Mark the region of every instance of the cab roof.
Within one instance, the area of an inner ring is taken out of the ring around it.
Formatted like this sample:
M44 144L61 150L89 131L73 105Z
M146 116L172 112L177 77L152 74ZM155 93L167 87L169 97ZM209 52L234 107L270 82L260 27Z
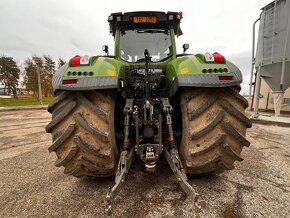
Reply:
M134 12L127 12L123 14L122 12L117 13L113 13L108 17L108 21L110 26L110 32L114 37L116 32L117 27L134 27L138 28L143 27L152 27L150 28L157 27L164 27L173 26L175 34L175 35L179 36L182 35L182 31L180 27L180 22L182 18L182 12L166 12L168 13L157 11L138 11Z

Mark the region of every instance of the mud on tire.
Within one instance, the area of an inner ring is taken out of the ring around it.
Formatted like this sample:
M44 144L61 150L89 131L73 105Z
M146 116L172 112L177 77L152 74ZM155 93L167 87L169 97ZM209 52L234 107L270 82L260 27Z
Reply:
M181 109L183 116L183 128L182 139L180 147L180 153L183 164L187 173L191 174L220 173L226 170L230 170L234 168L233 162L238 161L242 161L241 152L244 146L250 146L249 141L245 138L246 128L251 127L252 123L244 114L244 110L248 107L248 102L239 93L240 87L228 87L224 88L185 88L180 91L180 99Z
M48 106L48 110L52 115L52 121L46 126L46 131L52 134L53 141L51 146L47 149L51 152L55 152L58 157L54 164L58 167L62 166L65 168L64 173L80 177L87 175L101 177L114 175L117 166L118 158L118 152L115 141L114 120L115 94L110 91L86 91L82 92L60 91L54 101Z

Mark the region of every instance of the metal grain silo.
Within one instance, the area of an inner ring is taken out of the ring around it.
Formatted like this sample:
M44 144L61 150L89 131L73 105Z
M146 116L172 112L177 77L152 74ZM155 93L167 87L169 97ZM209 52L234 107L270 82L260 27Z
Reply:
M255 115L257 115L258 102L259 98L258 99L260 88L260 78L262 77L274 92L275 112L279 114L284 91L290 86L290 35L289 31L290 25L290 0L276 0L262 8L262 12L259 19L255 23L259 20L260 23L257 42L256 55L255 59L252 60L257 71L257 77L255 99Z

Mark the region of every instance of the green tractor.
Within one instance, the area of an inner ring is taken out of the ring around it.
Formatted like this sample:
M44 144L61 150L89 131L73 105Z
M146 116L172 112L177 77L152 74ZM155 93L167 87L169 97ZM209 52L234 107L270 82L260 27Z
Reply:
M116 176L114 187L109 190L107 197L109 203L118 192L130 167L134 155L139 156L147 170L151 172L158 166L158 160L164 155L184 191L192 198L196 200L197 194L187 181L186 174L197 174L220 173L224 171L234 169L234 161L242 161L241 152L243 147L251 145L245 137L246 129L251 127L251 121L243 114L248 105L247 101L239 94L242 75L238 68L218 53L195 54L186 54L189 44L184 44L184 54L177 54L175 40L175 36L183 35L179 24L182 18L182 12L145 12L113 13L109 16L110 32L115 38L115 52L113 56L109 55L108 46L103 46L105 56L76 56L58 70L53 77L53 85L56 98L49 106L48 110L52 115L52 121L46 126L46 131L52 134L53 141L48 151L56 153L57 157L54 165L64 167L64 173L78 177L88 176L101 177Z

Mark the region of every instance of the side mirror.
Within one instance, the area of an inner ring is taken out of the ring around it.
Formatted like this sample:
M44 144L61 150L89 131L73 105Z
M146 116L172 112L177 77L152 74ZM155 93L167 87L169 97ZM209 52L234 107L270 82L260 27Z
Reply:
M108 57L109 54L108 47L107 45L103 45L102 48L102 49Z
M189 44L187 43L186 42L183 46L183 52L185 55L186 51L187 50L189 49Z

